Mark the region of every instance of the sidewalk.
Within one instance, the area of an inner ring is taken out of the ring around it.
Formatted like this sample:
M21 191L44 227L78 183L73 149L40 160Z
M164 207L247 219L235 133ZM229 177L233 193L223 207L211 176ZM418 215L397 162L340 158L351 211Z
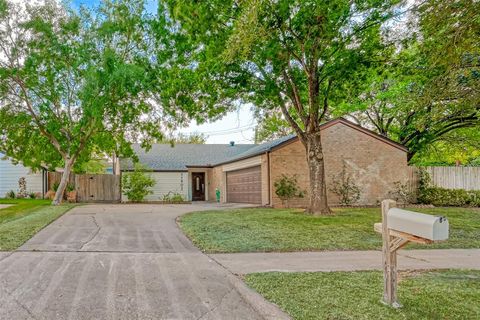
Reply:
M225 254L209 254L210 257L235 274L245 274L259 272L282 271L282 272L347 271L374 270L382 268L382 260L381 251L325 251L323 252L303 252L281 253L247 253ZM417 269L480 269L480 249L435 249L431 250L399 250L398 255L398 270Z

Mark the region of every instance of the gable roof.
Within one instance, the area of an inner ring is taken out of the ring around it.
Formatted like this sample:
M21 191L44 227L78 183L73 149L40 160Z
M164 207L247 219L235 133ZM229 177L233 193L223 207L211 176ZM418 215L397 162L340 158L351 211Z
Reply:
M257 156L281 147L298 139L296 135L289 135L284 137L260 144L236 144L232 146L229 144L177 144L173 146L169 144L154 144L148 152L141 148L139 144L135 144L132 146L141 163L150 169L156 171L187 171L189 167L211 167L233 162ZM388 138L363 127L343 118L338 118L324 123L319 127L323 130L340 123L370 136L405 152L409 152L406 147ZM122 171L133 170L133 162L129 159L121 159L121 165Z

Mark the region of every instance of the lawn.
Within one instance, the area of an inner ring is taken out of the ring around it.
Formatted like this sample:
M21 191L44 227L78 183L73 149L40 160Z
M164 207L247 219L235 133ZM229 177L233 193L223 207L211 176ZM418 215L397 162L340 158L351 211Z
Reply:
M12 204L12 206L0 210L0 251L14 250L18 248L35 234L75 205L70 204L66 204L58 206L50 206L51 200L11 199L0 199L0 204Z
M346 250L365 250L381 248L381 236L372 230L374 223L381 222L380 208L335 209L335 215L329 216L316 216L306 215L297 210L284 209L250 208L224 211L207 211L188 214L182 217L179 221L180 226L193 243L201 249L209 253L230 252L293 251ZM445 216L449 219L450 227L450 239L445 242L427 246L415 245L408 245L407 248L480 248L480 210L469 208L430 208L428 209L412 209L420 212Z
M404 306L399 309L393 309L381 303L381 299L383 291L382 282L382 273L377 271L314 273L262 273L246 275L246 283L265 297L276 304L295 319L451 319L480 319L480 271L452 270L445 271L430 271L421 273L401 274L398 290L399 301Z

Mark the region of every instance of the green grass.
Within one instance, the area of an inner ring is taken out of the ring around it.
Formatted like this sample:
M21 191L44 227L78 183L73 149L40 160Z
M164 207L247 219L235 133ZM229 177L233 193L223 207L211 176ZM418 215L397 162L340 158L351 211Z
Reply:
M4 251L15 250L28 240L39 231L75 205L70 204L66 204L58 206L50 206L51 201L47 200L15 199L0 199L0 204L12 204L12 206L0 210L0 251Z
M480 271L452 270L445 271L432 271L407 275L403 274L398 287L398 298L403 307L399 309L393 309L381 303L381 299L383 294L382 273L377 271L319 273L261 273L247 275L245 280L247 284L268 299L276 304L295 319L427 319L480 319Z
M381 221L380 208L336 209L333 216L316 216L306 215L297 210L285 209L275 209L253 208L224 211L209 211L192 213L181 217L179 224L184 231L200 249L210 253L227 252L295 251L340 250L365 250L381 248L381 236L373 231L373 224ZM428 246L414 245L408 245L407 248L480 248L480 210L469 208L434 208L430 209L412 209L421 212L449 217L450 227L450 237L448 241Z

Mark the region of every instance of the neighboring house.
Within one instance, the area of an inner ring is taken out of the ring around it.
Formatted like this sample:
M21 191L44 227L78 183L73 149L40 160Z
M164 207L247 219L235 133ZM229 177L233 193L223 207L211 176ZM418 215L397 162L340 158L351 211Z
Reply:
M5 197L6 193L12 190L17 194L19 191L19 179L24 176L26 180L26 188L28 193L33 192L44 195L46 191L46 183L47 175L45 170L34 172L29 168L22 165L21 163L15 164L8 158L4 154L0 153L0 198Z
M221 191L221 201L258 204L278 207L282 206L282 201L275 195L274 182L284 174L291 176L296 174L300 188L309 192L309 176L305 148L296 136L289 136L259 145L240 145L178 144L173 147L167 144L155 144L148 153L141 149L138 145L134 146L140 162L152 170L152 175L157 182L152 194L146 200L159 200L169 191L181 193L187 200L214 201L216 187ZM362 191L358 204L375 204L388 197L396 181L407 181L407 150L404 146L344 119L340 118L321 125L327 184L327 188L331 185L333 177L338 175L344 167L353 178ZM303 207L308 203L308 193L306 197L288 201L289 205ZM121 172L132 171L132 161L123 158L120 165ZM328 190L329 204L338 204L338 197Z

